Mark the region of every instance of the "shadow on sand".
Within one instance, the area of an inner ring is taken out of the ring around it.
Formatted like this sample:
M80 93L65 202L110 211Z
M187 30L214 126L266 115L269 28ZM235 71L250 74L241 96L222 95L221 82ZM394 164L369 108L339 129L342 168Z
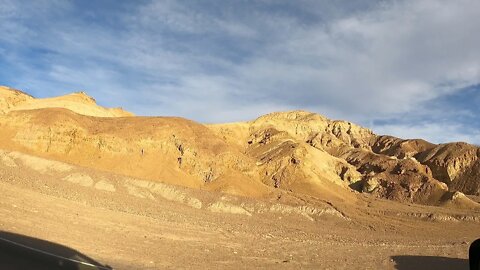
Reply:
M54 270L60 269L75 270L83 269L88 270L105 270L113 268L101 264L81 253L75 250L65 246L35 238L8 232L0 231L0 269L23 270L23 269Z
M393 256L391 257L396 264L396 269L401 270L411 270L424 269L447 270L456 269L463 270L461 269L469 270L469 263L467 259L451 258L446 257L428 256L401 255L400 255L398 256Z

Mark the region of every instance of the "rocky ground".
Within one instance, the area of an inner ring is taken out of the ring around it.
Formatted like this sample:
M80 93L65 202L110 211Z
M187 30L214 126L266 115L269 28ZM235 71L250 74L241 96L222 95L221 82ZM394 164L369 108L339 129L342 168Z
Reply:
M283 269L468 269L467 254L469 242L480 236L480 212L450 209L432 206L408 205L377 199L370 195L358 194L359 199L354 203L337 203L333 205L313 198L301 200L293 195L283 194L275 199L251 199L154 183L33 157L18 153L3 152L0 187L0 229L4 232L14 233L49 241L71 248L97 261L117 269L167 269L171 268L222 269L278 268Z

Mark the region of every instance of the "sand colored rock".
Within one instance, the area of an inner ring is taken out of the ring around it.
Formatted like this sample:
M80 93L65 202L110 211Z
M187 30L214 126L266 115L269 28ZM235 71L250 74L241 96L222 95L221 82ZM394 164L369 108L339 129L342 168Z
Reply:
M3 160L9 162L6 164L14 164L21 163L26 167L33 170L41 173L62 172L67 172L73 169L70 165L64 163L51 160L44 159L33 156L26 155L22 153L18 152L12 152L5 155L8 158Z
M133 116L132 113L125 111L121 108L105 108L97 105L95 99L89 96L84 92L78 92L63 96L58 97L37 99L20 91L6 87L0 86L0 113L4 114L11 111L30 110L48 108L64 108L83 115L101 117L124 117Z
M369 149L370 141L374 138L374 134L369 130L349 122L328 119L318 114L302 111L292 111L290 112L283 112L268 114L258 118L251 123L251 130L257 130L271 126L273 126L277 129L288 133L296 139L304 142L309 141L314 144L318 142L327 150L341 146L358 147L363 147Z
M350 164L354 165L363 176L361 184L358 189L375 195L380 198L385 198L403 202L413 202L427 204L437 204L448 190L445 185L433 177L430 169L413 158L399 159L373 153L363 149L355 149L342 155Z
M107 180L100 180L100 181L96 183L94 187L99 190L101 190L111 192L115 192L116 190L115 186Z
M76 174L72 174L65 177L64 180L73 183L86 187L90 187L93 186L94 182L94 181L89 175L78 173L74 173Z
M369 130L348 122L331 120L319 115L303 111L288 112L267 114L251 122L208 126L227 141L236 142L239 147L243 147L245 153L256 160L256 165L260 168L262 180L268 186L330 199L337 197L353 199L343 191L350 189L371 194L377 197L404 202L412 202L426 204L439 204L441 199L448 190L446 185L434 178L431 169L415 160L413 156L435 145L420 140L406 140L385 136L377 136ZM343 186L343 190L337 190L332 184Z
M430 169L434 178L446 184L453 191L459 191L469 195L480 195L480 161L479 159L480 147L461 142L436 145L422 140L403 140L396 138L385 136L381 136L376 142L372 148L376 152L399 158L412 157Z
M466 252L469 242L480 234L480 197L474 196L478 189L478 148L464 143L434 145L422 140L405 140L388 136L377 136L369 130L348 122L331 120L317 114L301 111L271 113L250 122L207 125L176 117L98 117L81 114L82 108L94 108L94 100L82 93L59 98L82 104L75 113L70 102L55 103L65 107L10 110L33 97L11 89L0 93L9 96L0 103L5 110L0 113L0 231L22 234L70 247L117 269L163 269L167 268L222 269L262 268L275 269L435 269L440 265L448 269L467 268Z
M251 156L256 160L256 164L260 171L260 176L265 184L272 187L300 193L308 194L325 198L338 197L349 197L349 195L341 190L348 190L348 185L360 180L361 176L355 169L345 161L332 156L322 150L314 148L303 142L297 140L285 131L279 131L273 128L261 129L250 136L246 150L247 155Z
M14 89L6 86L0 86L0 114L4 114L10 111L19 105L24 104L30 101L34 100L35 99L31 96L19 90Z
M442 199L443 200L441 206L453 208L468 209L480 209L480 204L474 201L469 198L464 194L462 192L456 191L454 192L450 192L446 193Z
M24 152L42 157L100 170L119 173L127 176L194 188L198 188L250 197L276 196L277 191L308 195L327 200L344 201L352 203L356 201L355 191L370 194L376 197L399 201L439 205L447 192L461 191L469 195L477 195L480 184L476 177L478 173L478 148L467 144L435 145L422 140L404 140L389 136L377 136L370 130L346 121L332 120L320 115L304 111L277 112L265 115L249 122L205 125L181 118L169 117L121 117L129 114L119 113L96 105L95 100L82 92L55 98L36 99L20 91L2 87L0 98L3 113L0 117L0 148ZM55 165L35 162L33 169L41 171ZM129 185L130 192L145 197L154 196L139 191L137 186ZM96 183L100 189L113 190L111 186ZM8 164L14 166L15 160Z
M470 193L478 192L478 181L474 180L480 172L478 169L480 164L479 155L479 148L475 146L464 143L451 143L449 144L439 145L426 151L419 153L416 157L419 161L427 165L432 169L434 176L448 184L450 186L462 191L466 191ZM473 182L477 182L475 186Z
M253 161L235 148L231 147L215 135L212 131L200 124L182 118L149 117L103 118L83 116L64 109L38 109L40 110L14 111L0 117L0 124L4 127L0 132L1 144L4 149L19 150L39 156L97 169L125 174L124 175L179 185L198 188L203 186L222 191L224 186L227 192L239 194L260 196L269 193L268 188L256 178L256 168ZM207 185L219 179L240 179L221 185Z
M426 141L420 139L406 140L401 139L390 136L379 136L375 141L372 147L372 151L376 153L390 156L394 156L400 159L406 158L413 157L419 153L426 151L435 147L435 145Z

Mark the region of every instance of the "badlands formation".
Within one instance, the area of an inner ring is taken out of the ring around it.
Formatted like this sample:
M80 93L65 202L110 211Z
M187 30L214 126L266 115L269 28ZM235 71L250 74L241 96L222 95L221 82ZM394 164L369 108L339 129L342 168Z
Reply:
M375 134L370 130L346 121L331 120L315 113L296 111L272 113L248 122L206 125L178 117L138 117L121 109L111 109L98 106L93 98L82 92L54 98L37 99L21 91L0 86L0 197L0 235L25 235L66 246L115 269L218 268L352 269L423 269L427 266L442 269L466 268L468 244L480 235L480 148L466 143L433 144L420 139L403 139Z

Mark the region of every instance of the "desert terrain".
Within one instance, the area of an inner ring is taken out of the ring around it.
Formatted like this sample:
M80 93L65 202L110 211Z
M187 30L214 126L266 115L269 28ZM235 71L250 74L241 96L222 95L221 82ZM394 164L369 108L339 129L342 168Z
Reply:
M23 244L34 244L33 239L47 241L65 247L52 252L77 260L92 261L116 269L436 269L468 269L468 245L480 235L480 150L477 146L458 142L436 145L420 139L402 139L376 133L348 121L332 120L320 115L304 111L277 112L262 116L249 122L206 125L178 117L138 117L120 108L111 109L98 106L93 98L82 92L60 97L37 99L21 91L7 87L0 87L0 237L16 240L23 239ZM2 268L10 268L9 260L3 260Z

